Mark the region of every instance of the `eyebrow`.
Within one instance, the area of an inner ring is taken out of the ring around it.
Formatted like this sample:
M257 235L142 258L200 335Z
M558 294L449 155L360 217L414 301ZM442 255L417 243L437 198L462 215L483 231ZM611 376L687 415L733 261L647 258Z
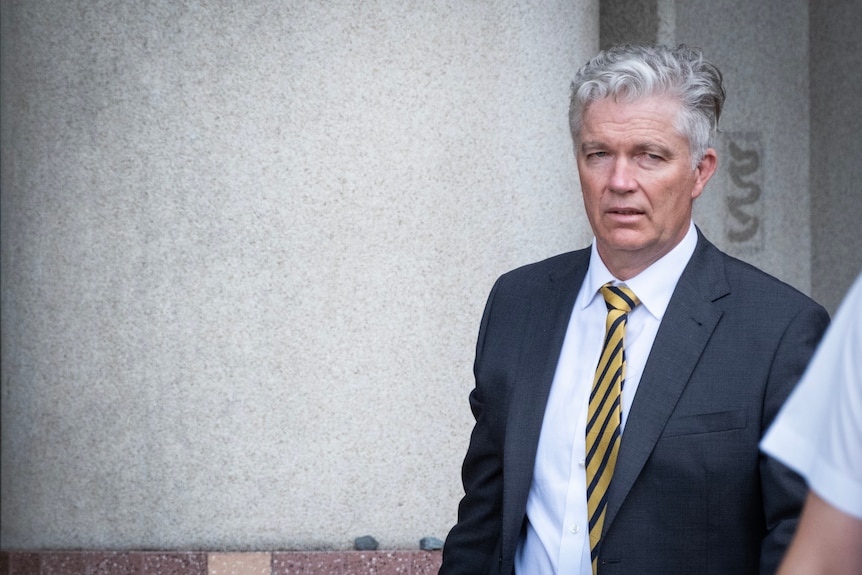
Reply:
M675 155L670 147L654 142L641 142L634 145L633 149L640 152L644 151L651 152L656 152L665 157L669 157ZM596 140L589 140L581 143L580 150L585 153L590 150L595 149L601 149L607 147L604 142Z
M601 148L606 146L601 142L592 140L590 141L585 141L580 143L579 149L584 152L590 149Z
M655 143L650 142L646 143L637 144L635 147L636 150L650 152L656 152L660 155L664 157L670 157L675 155L672 149L667 146Z

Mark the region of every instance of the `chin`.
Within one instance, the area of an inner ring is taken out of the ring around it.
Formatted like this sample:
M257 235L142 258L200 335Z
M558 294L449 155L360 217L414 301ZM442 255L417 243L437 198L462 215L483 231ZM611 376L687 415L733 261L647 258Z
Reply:
M603 243L611 249L621 251L637 251L647 247L651 244L642 234L630 231L626 231L620 232L619 230L605 236L605 240Z

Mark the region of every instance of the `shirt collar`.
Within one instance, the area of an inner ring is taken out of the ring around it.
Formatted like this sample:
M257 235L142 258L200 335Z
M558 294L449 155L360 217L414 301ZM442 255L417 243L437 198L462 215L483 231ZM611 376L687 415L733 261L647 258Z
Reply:
M670 252L655 262L636 276L623 282L614 277L605 265L598 253L595 238L592 243L589 267L584 282L585 289L581 290L582 298L580 305L587 308L599 296L599 289L608 282L625 285L633 291L646 309L657 319L661 320L680 277L694 252L697 242L697 234L695 226L691 221L688 231L680 243L675 246Z

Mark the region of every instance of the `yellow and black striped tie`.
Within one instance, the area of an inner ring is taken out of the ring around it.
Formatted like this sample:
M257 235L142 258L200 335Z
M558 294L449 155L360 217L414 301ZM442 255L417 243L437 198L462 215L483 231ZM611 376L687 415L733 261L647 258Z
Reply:
M620 441L621 407L621 392L625 375L624 336L628 313L640 303L633 292L625 287L605 284L601 289L608 311L606 322L606 336L589 401L588 418L586 429L586 469L590 548L593 574L597 571L598 546L604 522L607 500L607 493L615 467Z

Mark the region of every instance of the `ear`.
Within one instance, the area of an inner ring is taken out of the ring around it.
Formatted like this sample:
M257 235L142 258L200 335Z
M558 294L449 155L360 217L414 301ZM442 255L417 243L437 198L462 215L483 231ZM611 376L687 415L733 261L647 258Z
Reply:
M699 163L695 168L695 175L696 177L695 184L692 190L692 200L700 196L707 183L714 173L717 167L717 156L716 151L712 148L708 148Z

